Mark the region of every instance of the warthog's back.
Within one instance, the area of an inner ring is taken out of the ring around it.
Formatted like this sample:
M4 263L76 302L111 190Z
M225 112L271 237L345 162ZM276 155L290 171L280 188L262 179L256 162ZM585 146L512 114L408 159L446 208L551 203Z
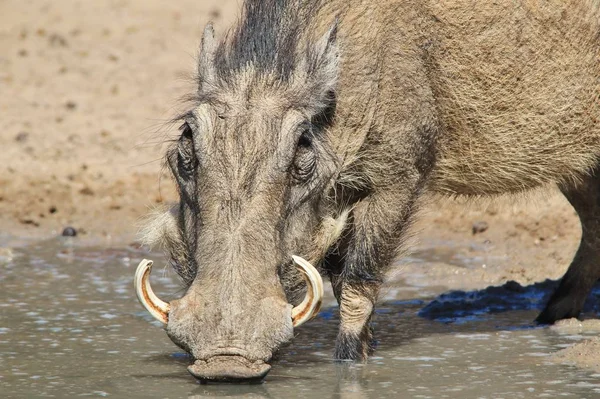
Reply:
M598 164L600 157L600 0L551 0L489 1L456 0L452 1L433 1L430 6L435 22L431 49L435 71L431 75L443 125L440 147L440 158L434 173L432 189L448 193L481 195L520 191L550 182L572 182Z

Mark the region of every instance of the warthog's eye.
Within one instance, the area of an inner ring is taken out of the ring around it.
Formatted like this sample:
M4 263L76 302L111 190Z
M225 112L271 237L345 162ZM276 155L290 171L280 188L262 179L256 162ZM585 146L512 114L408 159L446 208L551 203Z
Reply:
M316 157L312 142L312 134L309 129L305 129L298 141L294 162L292 169L292 174L295 179L300 182L304 182L308 180L314 172L316 164Z
M186 179L191 177L197 166L197 158L194 149L193 132L190 126L186 123L184 123L181 128L182 133L179 139L177 157L177 166L180 177Z
M312 145L312 141L309 135L308 131L305 131L300 137L298 142L298 146L299 148L303 147L304 148L308 148Z

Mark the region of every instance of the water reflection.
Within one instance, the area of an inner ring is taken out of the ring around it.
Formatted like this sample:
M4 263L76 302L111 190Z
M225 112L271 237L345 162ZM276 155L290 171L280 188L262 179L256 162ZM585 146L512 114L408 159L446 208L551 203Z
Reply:
M364 371L365 369L363 365L343 364L344 363L335 365L336 373L336 388L332 397L346 399L364 399L368 397L365 391L366 385L366 380Z

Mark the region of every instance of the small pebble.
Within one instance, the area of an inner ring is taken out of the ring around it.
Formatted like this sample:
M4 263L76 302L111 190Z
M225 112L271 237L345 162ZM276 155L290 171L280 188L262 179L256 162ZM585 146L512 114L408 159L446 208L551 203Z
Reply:
M0 247L0 263L3 262L10 262L14 257L14 253L12 249L7 247Z
M83 188L79 191L81 193L79 194L90 196L94 195L94 191L89 187L87 186Z
M472 233L473 235L478 234L484 232L488 229L489 226L487 222L483 221L478 221L480 222L475 222L472 226Z
M67 47L68 43L65 37L59 34L51 34L48 39L50 46L55 47Z
M73 237L77 236L77 232L75 228L71 227L67 227L63 230L62 235L62 236L67 237Z
M18 142L23 142L27 141L29 137L29 133L27 132L22 131L17 134L14 139Z

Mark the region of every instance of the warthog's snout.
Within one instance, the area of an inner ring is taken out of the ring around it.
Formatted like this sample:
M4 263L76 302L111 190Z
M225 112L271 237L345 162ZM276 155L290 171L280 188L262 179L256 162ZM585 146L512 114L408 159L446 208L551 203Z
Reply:
M294 255L292 260L308 285L304 299L297 307L290 304L279 286L271 282L254 281L250 284L243 285L237 290L224 289L208 291L216 285L204 285L205 281L199 279L182 298L166 303L153 293L149 280L152 261L142 260L136 272L134 283L137 296L141 303L156 319L165 324L167 333L174 343L190 353L196 361L187 368L189 372L201 381L230 382L259 381L266 376L272 366L267 363L278 349L293 338L293 329L314 317L319 311L323 294L322 281L318 271L307 261ZM213 278L205 280L211 283L218 279Z
M271 366L261 360L253 362L241 356L234 355L232 356L216 356L205 360L196 360L195 363L188 367L188 371L195 377L202 381L225 382L249 382L262 380L270 370Z

